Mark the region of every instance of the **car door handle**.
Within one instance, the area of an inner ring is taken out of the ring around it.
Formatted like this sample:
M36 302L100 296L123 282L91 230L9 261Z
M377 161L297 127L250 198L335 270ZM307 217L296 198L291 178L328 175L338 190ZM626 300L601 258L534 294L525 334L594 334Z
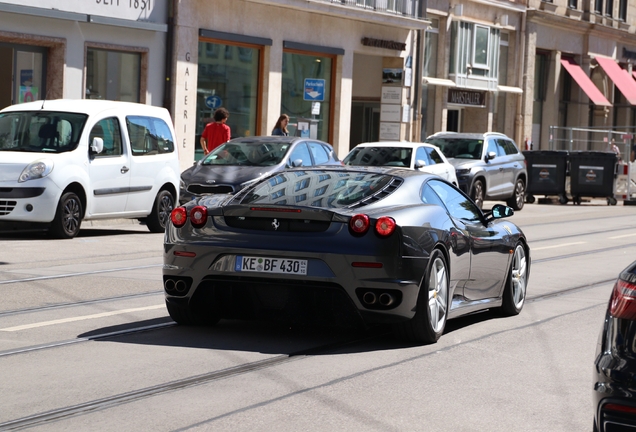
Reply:
M120 171L123 174L127 173L129 170L129 168L125 166L123 166Z

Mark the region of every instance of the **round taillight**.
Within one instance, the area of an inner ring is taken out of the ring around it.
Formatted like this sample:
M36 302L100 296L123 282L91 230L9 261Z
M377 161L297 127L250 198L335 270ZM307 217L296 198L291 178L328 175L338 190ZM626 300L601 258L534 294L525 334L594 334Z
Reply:
M170 218L173 225L178 228L184 226L187 220L187 213L185 208L183 207L178 207L173 209L170 215Z
M387 216L383 216L378 219L375 226L376 231L379 235L384 236L388 236L392 234L395 230L396 224L393 218Z
M370 225L368 216L363 214L357 214L352 217L349 224L350 228L353 232L358 234L362 234L366 233Z
M190 220L192 225L196 228L201 228L206 224L208 215L207 214L207 208L203 206L195 206L190 212Z

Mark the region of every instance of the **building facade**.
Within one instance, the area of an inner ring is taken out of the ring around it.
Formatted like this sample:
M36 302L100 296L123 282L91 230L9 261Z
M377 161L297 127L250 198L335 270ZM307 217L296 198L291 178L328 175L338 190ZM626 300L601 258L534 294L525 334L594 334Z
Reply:
M418 90L415 70L419 35L428 25L418 0L395 1L391 0L217 0L213 2L193 0L179 3L174 18L174 120L177 133L181 135L180 146L188 165L200 156L199 136L216 108L223 106L231 112L228 121L233 137L270 134L279 116L284 113L291 117L290 134L306 135L331 143L342 158L358 142L382 139L410 140L413 132Z
M291 116L290 134L308 135L331 143L342 158L359 142L390 140L420 141L438 131L478 132L499 131L536 149L565 148L567 128L602 128L632 131L636 123L636 82L633 78L633 64L636 59L636 1L620 0L245 0L153 0L0 0L0 58L5 61L0 82L0 107L31 100L61 98L103 98L167 106L173 115L183 170L202 155L198 137L219 106L229 109L232 136L269 135L280 114Z
M426 47L423 59L423 96L424 104L421 136L427 136L438 131L477 132L495 131L505 133L513 138L519 135L523 71L523 36L526 9L524 1L489 1L473 0L458 2L431 0L428 2L427 17L431 22L426 34Z
M138 102L162 106L164 95L168 25L168 0L90 0L85 1L67 0L1 0L0 5L0 59L4 67L0 72L0 107L32 100L64 98L97 98Z
M598 150L607 150L609 143L606 133L601 139L593 139L594 130L632 131L636 123L636 87L632 67L636 57L636 3L628 0L530 0L528 4L523 114L524 136L531 137L534 149L581 149L582 145ZM619 137L621 150L629 152L630 136L621 133Z

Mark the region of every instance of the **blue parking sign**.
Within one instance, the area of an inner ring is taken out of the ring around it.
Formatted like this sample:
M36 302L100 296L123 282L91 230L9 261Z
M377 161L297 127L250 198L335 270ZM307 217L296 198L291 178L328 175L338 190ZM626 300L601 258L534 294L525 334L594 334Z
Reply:
M325 87L325 79L312 79L306 78L304 81L304 95L303 99L311 101L324 101Z
M211 109L215 109L220 107L222 104L222 98L217 95L213 95L206 97L205 102L206 107Z

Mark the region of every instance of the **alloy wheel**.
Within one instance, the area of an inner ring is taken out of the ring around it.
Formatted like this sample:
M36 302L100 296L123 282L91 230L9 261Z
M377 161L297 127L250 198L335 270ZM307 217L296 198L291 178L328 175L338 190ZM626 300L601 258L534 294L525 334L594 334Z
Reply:
M174 207L174 203L170 194L166 194L161 197L159 204L158 213L159 219L161 226L165 228L171 213Z
M444 327L447 313L447 298L448 286L446 274L446 268L443 260L438 256L433 263L429 276L428 286L429 312L429 316L431 327L434 332L438 332Z
M527 263L525 251L522 245L517 245L513 256L511 285L512 293L512 297L514 304L517 309L521 309L525 300L527 275Z
M63 209L63 228L68 234L72 234L76 233L79 228L81 221L80 215L81 211L80 203L74 198L71 198L64 202Z

